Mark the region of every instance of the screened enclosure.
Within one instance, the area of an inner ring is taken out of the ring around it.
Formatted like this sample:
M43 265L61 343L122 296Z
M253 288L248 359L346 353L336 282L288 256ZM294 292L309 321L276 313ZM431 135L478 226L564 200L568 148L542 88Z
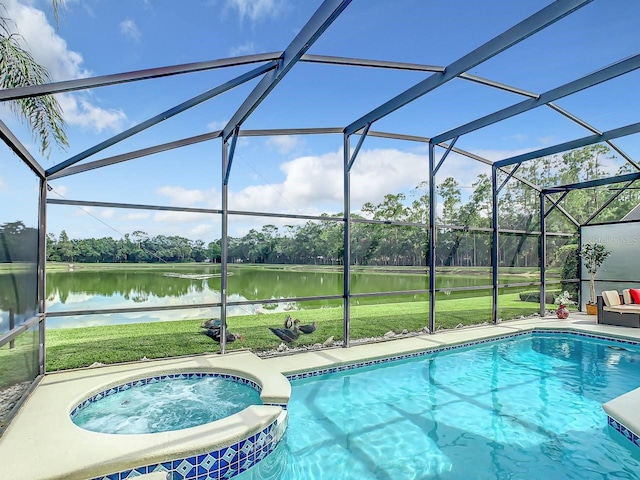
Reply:
M92 328L139 325L179 320L199 322L211 317L222 320L220 347L199 336L182 350L163 349L164 356L229 350L244 344L226 342L226 330L242 333L255 351L276 351L282 342L266 328L281 325L286 315L299 316L318 327L312 335L301 335L296 346L345 347L396 335L424 333L545 314L560 291L568 290L583 309L588 291L587 276L576 256L581 243L601 240L615 251L599 278L599 291L637 278L628 262L637 243L637 220L626 216L639 204L638 124L640 54L636 44L617 44L614 29L635 28L622 21L640 15L640 6L627 2L562 0L509 7L510 16L472 39L462 52L448 48L447 37L435 39L417 27L404 40L420 38L431 46L419 59L387 51L379 58L358 58L356 45L380 41L374 33L363 33L336 56L332 33L348 31L373 8L367 2L330 0L313 3L316 8L282 51L139 69L0 90L0 100L6 104L47 96L110 93L135 98L136 121L112 134L70 136L69 152L38 158L27 127L0 121L3 142L0 225L0 389L16 393L2 398L5 418L45 372L71 366L60 362L63 346L48 347L44 334L76 327L75 350L86 353L75 367L101 362ZM566 40L578 29L582 36L595 17L602 25L582 47ZM546 139L515 148L502 148L507 138L526 134ZM575 48L588 49L605 42L583 65L571 60ZM194 117L212 117L224 119L195 131L189 128ZM412 13L376 1L376 8L393 10L398 23ZM358 95L362 84L374 85L369 95ZM326 82L313 81L320 71L328 71ZM441 21L454 28L456 15ZM318 98L327 108L315 112Z

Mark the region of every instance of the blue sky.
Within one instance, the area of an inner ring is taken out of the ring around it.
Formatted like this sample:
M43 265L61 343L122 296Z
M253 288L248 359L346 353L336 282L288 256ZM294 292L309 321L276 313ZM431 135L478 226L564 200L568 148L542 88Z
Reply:
M53 19L50 0L3 0L8 15L37 60L48 68L54 81L284 50L321 2L316 0L227 0L151 1L66 0L57 28ZM311 48L308 53L445 66L550 3L546 0L515 2L506 0L433 2L421 0L355 0ZM638 52L640 3L627 0L597 0L577 12L468 72L539 94ZM342 211L342 140L340 135L241 138L230 179L230 209L313 215ZM244 128L343 127L428 76L424 73L307 64L298 64L245 123ZM211 208L220 208L220 141L213 141L53 181L52 198ZM67 118L70 147L65 152L53 149L49 158L40 159L28 130L4 108L2 118L46 169L161 112L255 67L251 65L57 95ZM525 98L458 79L374 123L373 129L431 137ZM150 234L182 235L207 241L220 237L218 218L182 213L89 208L90 215L76 207L49 206L48 230L56 235L64 228L72 238L88 236L114 236L140 229ZM352 207L356 212L365 201L380 202L385 193L408 192L426 177L427 149L419 143L367 138L352 174ZM462 137L456 145L493 161L587 135L587 131L544 107ZM89 161L213 131L222 127L259 80L254 80L93 156ZM633 73L556 102L602 131L636 122L640 98L640 72ZM20 218L35 226L34 196L35 178L3 147L0 163L0 202L12 208L0 210L0 223ZM437 181L453 174L466 187L489 168L453 154L445 163ZM282 226L295 221L231 218L231 234L240 235L267 222ZM638 135L616 141L628 154L640 160ZM607 160L613 174L621 163L620 159Z

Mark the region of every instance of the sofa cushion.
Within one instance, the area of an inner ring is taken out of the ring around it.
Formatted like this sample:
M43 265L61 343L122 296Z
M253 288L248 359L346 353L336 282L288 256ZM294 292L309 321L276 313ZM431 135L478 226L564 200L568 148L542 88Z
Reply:
M603 291L602 294L603 299L606 306L609 307L616 306L621 304L620 298L618 293L615 289L610 291Z
M640 289L629 289L631 297L634 303L639 304L640 304Z
M638 302L634 302L632 298L630 293L630 289L623 289L622 292L624 304L633 304Z
M608 312L625 313L631 313L640 315L640 305L633 304L629 305L620 305L608 307L604 307L604 310Z

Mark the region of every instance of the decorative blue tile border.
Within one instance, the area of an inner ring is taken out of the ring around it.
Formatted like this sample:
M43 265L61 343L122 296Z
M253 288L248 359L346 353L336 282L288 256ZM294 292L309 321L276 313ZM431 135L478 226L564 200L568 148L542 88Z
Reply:
M623 344L636 346L640 345L640 340L636 340L611 336L599 335L583 332L571 331L540 327L538 327L532 331L533 335L549 334L561 334L584 337L599 340L609 341Z
M195 456L154 464L143 466L94 478L91 480L121 480L134 478L140 475L159 471L166 472L170 480L222 480L230 478L245 471L265 458L275 449L285 432L287 420L284 416L275 421L260 432L242 440L236 444Z
M610 416L607 416L608 420L608 425L619 433L634 446L640 448L640 440L639 436L621 423L616 420Z
M248 379L239 376L219 373L198 372L194 373L182 373L168 374L135 380L119 385L115 386L91 396L82 402L73 409L69 415L73 418L84 408L91 403L98 401L105 397L128 389L172 379L184 379L203 378L216 377L247 385L261 393L261 387L256 383Z
M640 345L640 341L592 334L588 333L557 329L549 329L538 328L516 333L503 335L452 345L399 355L369 360L316 370L308 371L286 375L287 379L291 381L364 367L379 364L412 358L430 355L453 350L509 339L525 336L535 336L547 334L560 334L585 337L599 340L603 340L630 345Z

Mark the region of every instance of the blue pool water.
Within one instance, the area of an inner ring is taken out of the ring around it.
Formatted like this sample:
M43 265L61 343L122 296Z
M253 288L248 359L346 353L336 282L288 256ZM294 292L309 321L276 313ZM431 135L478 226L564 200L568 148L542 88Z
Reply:
M285 479L315 480L487 479L640 479L640 458L616 440L610 432L602 403L640 386L640 347L625 345L626 351L612 349L613 343L573 335L535 334L426 356L294 381L289 410L289 425L285 438L271 456L236 478L243 480Z
M72 421L77 425L87 430L104 433L128 434L155 433L183 429L215 421L241 411L249 405L261 405L260 393L249 385L216 376L206 376L202 378L168 378L123 390L89 403L72 416Z

